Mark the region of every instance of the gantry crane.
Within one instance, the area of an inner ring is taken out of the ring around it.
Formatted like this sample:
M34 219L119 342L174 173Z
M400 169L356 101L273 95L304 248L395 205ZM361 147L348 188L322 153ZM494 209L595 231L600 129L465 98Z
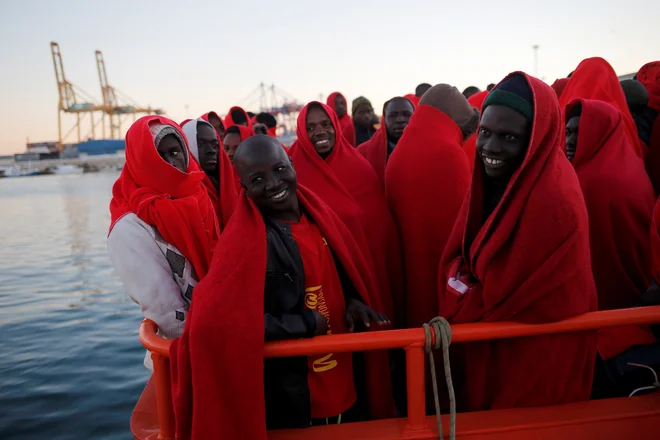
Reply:
M59 148L61 149L63 145L62 126L62 113L71 113L76 115L76 125L78 142L82 142L80 129L81 117L86 114L90 115L92 129L91 132L94 137L95 127L93 115L95 111L102 111L101 106L92 98L79 88L75 86L66 79L59 45L55 42L50 42L51 50L58 88L59 99L58 110L58 138Z
M119 92L119 95L124 98L125 104L121 105L117 98L118 90L110 85L107 78L107 73L102 52L97 49L95 52L97 67L101 88L103 100L103 118L105 121L105 115L108 115L110 128L111 138L118 138L121 134L121 115L129 114L133 114L134 121L139 113L150 114L162 114L162 109L152 109L150 106L145 108L138 105L130 98L124 95Z

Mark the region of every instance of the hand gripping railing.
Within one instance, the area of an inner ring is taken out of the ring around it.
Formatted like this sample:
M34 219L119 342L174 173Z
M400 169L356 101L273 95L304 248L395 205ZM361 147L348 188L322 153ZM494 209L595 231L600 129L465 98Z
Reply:
M265 344L265 358L313 355L317 354L379 350L402 348L406 350L408 419L402 438L414 438L431 434L433 430L426 424L424 365L426 334L423 328L325 336L307 339L272 342ZM452 343L460 343L553 334L577 332L622 326L660 323L660 306L596 312L589 313L555 323L541 324L524 324L508 322L460 324L451 326ZM174 417L170 383L169 350L171 342L158 336L156 323L144 319L139 330L140 341L152 354L156 386L158 417L160 428L159 439L174 439ZM434 342L438 335L432 330L432 338Z

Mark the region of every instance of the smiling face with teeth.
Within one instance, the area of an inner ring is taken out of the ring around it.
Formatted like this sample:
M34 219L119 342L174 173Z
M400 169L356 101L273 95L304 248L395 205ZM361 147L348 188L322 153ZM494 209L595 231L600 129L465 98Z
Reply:
M266 135L256 135L249 138L240 145L234 157L234 161L242 186L245 190L247 195L265 216L278 220L289 221L298 221L300 217L297 195L297 178L289 157L276 139Z
M336 132L330 118L323 108L317 105L310 105L307 112L306 125L307 133L313 146L321 157L325 159L332 151L335 145L336 136Z
M523 162L528 148L531 125L525 116L509 107L502 105L490 105L483 111L476 143L476 149L482 160L486 174L491 178L508 180Z

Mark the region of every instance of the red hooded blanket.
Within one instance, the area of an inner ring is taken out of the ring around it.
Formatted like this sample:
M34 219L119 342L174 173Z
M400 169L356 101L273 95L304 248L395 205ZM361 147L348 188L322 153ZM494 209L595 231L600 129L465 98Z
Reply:
M653 277L656 281L660 280L660 198L654 208L652 221L651 234L652 266L652 271Z
M649 176L656 191L656 194L660 194L660 117L657 117L652 127L650 137L646 159L646 169ZM637 79L647 90L649 94L649 98L648 107L656 111L660 112L660 61L656 61L647 64L641 68L637 75Z
M472 174L473 170L474 161L476 153L476 144L477 132L466 140L463 146L463 149L467 157L468 161L470 174ZM483 103L489 93L487 90L476 93L468 98L468 102L474 107L478 109L481 114Z
M209 117L210 115L214 115L220 122L220 123L225 131L227 127L224 122L222 118L220 118L216 112L211 111L202 115L203 116L199 117L205 121L210 123ZM189 121L188 119L186 122ZM220 141L222 140L221 138Z
M655 199L653 188L644 170L644 164L631 150L620 113L613 106L601 101L578 99L568 104L567 115L577 104L582 107L576 154L572 163L578 176L588 210L592 268L598 295L598 310L606 310L635 307L640 303L640 294L646 291L651 281L651 250L648 236ZM649 328L634 326L599 330L598 346L601 356L606 360L637 344L651 343L655 341Z
M355 129L352 118L347 112L342 118L338 119L343 135L351 146L355 147L356 144ZM326 101L327 105L331 108L336 112L335 100L337 96L341 96L347 103L347 110L348 108L348 103L344 95L338 92L335 92L330 94Z
M401 256L398 235L381 186L375 173L369 164L342 136L337 117L332 109L318 101L307 104L302 110L297 120L297 139L288 152L293 161L299 182L312 190L337 213L339 217L349 228L363 253L373 265L372 275L377 283L378 295L372 299L377 307L391 318L395 318L394 313L393 296L400 299L402 292L402 279ZM319 156L307 133L306 124L308 109L312 104L321 106L328 115L335 130L335 145L333 150L325 160Z
M376 174L384 191L385 181L385 172L387 161L388 142L387 129L385 117L385 108L389 101L383 105L383 111L380 126L372 138L360 145L357 149L360 154L369 162L376 173ZM414 103L412 108L415 108Z
M413 104L415 108L418 106L421 98L416 96L415 94L408 94L404 95L404 97L410 100Z
M221 230L225 228L233 212L237 198L237 189L234 176L234 169L227 155L222 148L218 148L218 176L217 176L218 188L206 174L203 182L218 218L219 225ZM197 124L199 120L193 120L183 126L183 130L187 137L190 152L193 158L199 166L197 136Z
M539 80L524 74L533 93L534 115L530 145L523 163L511 178L500 202L484 223L483 216L485 174L483 162L477 158L470 189L442 258L439 281L439 313L453 323L511 321L530 323L552 322L595 310L597 303L589 252L588 216L578 180L563 151L564 129L554 90ZM548 405L589 399L592 382L596 350L595 333L531 337L467 344L462 347L465 377L461 406L471 411L515 407Z
M396 148L390 157L385 175L386 195L400 234L403 250L407 298L407 327L419 327L437 315L437 285L439 261L463 201L470 179L468 163L462 149L463 135L457 124L449 116L435 108L425 104L418 106Z
M173 127L185 141L186 137L175 122L161 116L144 116L136 121L129 129L126 135L126 161L121 173L113 187L113 195L110 205L111 221L110 232L118 220L129 212L133 212L142 220L156 228L166 241L177 247L192 264L200 280L206 275L210 264L213 250L219 235L219 227L214 209L203 183L206 174L201 171L195 161L188 159L188 166L185 174L163 160L158 153L149 126L153 124L161 124Z
M182 337L173 341L170 351L172 383L177 439L237 439L266 440L263 365L264 331L263 327L264 289L267 257L266 232L263 218L253 203L242 192L235 212L227 228L220 238L208 276L195 287L194 300L188 315ZM366 303L370 302L370 281L362 276L369 270L347 228L328 207L310 191L299 185L298 192L299 200L306 213L316 224ZM373 417L392 417L393 402L389 389L389 364L375 362L371 352L366 354L368 398Z
M551 86L552 88L555 92L558 98L558 100L561 96L567 84L568 84L569 78L558 78Z
M244 109L237 106L235 106L230 108L224 120L224 125L226 129L234 125L239 125L235 123L232 116L232 112L239 111L243 113L247 122L247 126L252 133L252 120Z
M559 99L560 108L564 117L566 107L569 103L578 98L600 100L609 103L621 113L630 144L639 157L645 157L645 149L638 137L636 125L628 108L625 96L615 72L609 63L602 58L588 58L581 62L568 81Z

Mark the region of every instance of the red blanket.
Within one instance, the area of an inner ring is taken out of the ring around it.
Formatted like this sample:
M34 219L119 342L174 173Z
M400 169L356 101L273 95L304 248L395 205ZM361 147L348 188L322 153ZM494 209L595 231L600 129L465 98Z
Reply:
M620 113L613 106L601 101L578 99L568 105L567 114L578 103L582 108L576 154L572 163L579 179L588 210L592 268L597 289L599 310L606 310L636 307L640 302L640 294L646 291L651 281L651 254L649 232L655 200L654 190L644 170L644 162L631 151ZM651 343L655 341L649 327L632 327L599 330L598 348L603 359L608 359L637 344Z
M652 271L653 277L656 281L660 280L660 198L654 207L651 230L652 267Z
M351 146L355 147L356 143L355 126L354 128L352 117L347 113L341 118L339 118L339 124L341 127L343 135ZM348 107L348 103L344 95L338 92L335 92L330 94L326 101L327 105L331 108L336 112L335 100L337 96L342 96L347 103L347 109Z
M247 122L247 126L252 132L252 120L244 109L237 106L235 106L230 108L226 116L225 115L224 123L225 129L229 128L230 126L237 125L234 121L232 117L232 112L239 111L243 113Z
M628 108L626 99L615 71L607 61L601 58L589 58L581 62L567 83L559 99L560 108L564 117L566 107L569 103L578 98L600 100L609 103L621 113L630 144L639 157L644 157L646 151L638 136L636 125Z
M167 242L177 247L191 263L200 279L205 276L211 262L212 252L219 235L219 227L214 209L203 184L205 173L201 171L195 161L189 158L187 172L183 173L166 162L159 155L149 128L150 123L158 123L173 126L186 139L178 124L162 116L146 116L137 120L129 129L126 135L126 161L121 173L113 187L113 197L110 203L111 222L110 231L116 222L127 213L132 212L148 224L155 227Z
M567 84L568 84L569 78L560 78L556 80L555 81L551 87L555 92L558 98L559 99L563 93L564 89L565 89Z
M373 299L375 306L391 318L395 318L394 296L400 301L403 283L402 279L401 256L398 235L381 186L375 173L369 164L341 135L341 131L334 111L322 103L314 102L305 106L298 117L297 128L297 139L288 152L293 161L299 182L312 190L337 213L339 217L349 228L359 246L372 265L371 275L376 282L378 293ZM318 155L306 131L306 122L308 109L311 104L320 105L328 115L335 129L336 135L335 145L331 154L324 160Z
M439 260L463 201L470 179L468 163L462 148L463 137L460 129L453 120L436 108L421 104L415 111L407 128L390 158L385 175L386 194L400 234L403 248L407 298L407 327L417 327L437 316L437 285Z
M266 440L263 370L264 331L263 326L263 305L267 250L264 220L254 204L241 194L236 210L227 228L220 238L208 276L195 287L194 297L182 337L173 341L170 351L172 383L177 439L237 439ZM369 270L347 228L328 207L309 190L299 185L298 197L306 213L316 224L366 303L370 303L371 282L361 276ZM393 405L388 389L389 377L388 364L375 362L372 353L366 353L368 398L373 415L384 417L391 416Z
M210 123L209 118L210 115L214 115L220 122L220 123L226 131L227 126L225 126L225 124L222 118L220 118L216 112L212 111L207 113L206 113L201 116L201 119L205 120L205 121Z
M477 132L466 140L463 146L464 151L468 160L470 175L472 174L474 166L474 162L476 154L476 144ZM476 93L468 98L468 102L474 107L478 109L481 113L483 103L488 95L489 91L484 91Z
M416 108L420 105L419 104L421 98L416 96L415 94L408 94L404 95L404 97L410 100Z
M439 313L453 323L511 321L530 323L552 322L595 310L597 302L589 254L588 215L578 180L563 151L564 129L554 90L538 79L525 75L534 96L534 118L530 145L524 162L511 178L501 201L485 222L483 218L485 174L483 161L476 161L472 184L442 258L439 282ZM548 405L589 399L596 352L595 333L530 337L469 344L462 347L465 377L461 406L471 411L515 407Z
M649 98L648 107L660 112L660 61L656 61L647 64L641 68L637 75L638 81L642 83L649 93ZM647 172L653 184L657 194L660 194L660 117L658 117L653 125L647 155L645 159Z

